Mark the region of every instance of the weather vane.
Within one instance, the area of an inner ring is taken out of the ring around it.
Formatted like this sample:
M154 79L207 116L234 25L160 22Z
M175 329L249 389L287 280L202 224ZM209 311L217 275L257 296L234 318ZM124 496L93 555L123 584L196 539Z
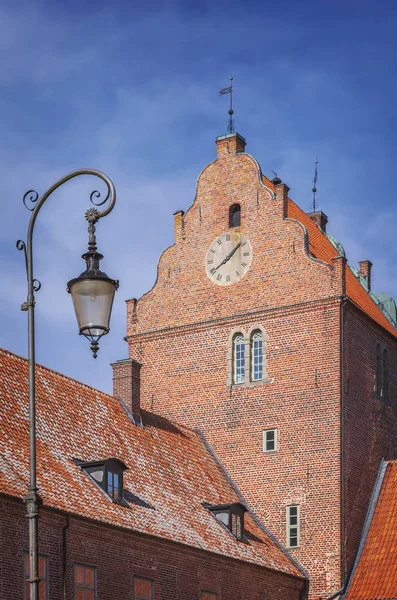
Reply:
M316 196L317 188L316 188L318 177L318 171L317 169L318 161L316 158L315 165L315 169L313 181L313 186L312 190L313 194L312 211L312 212L316 212Z
M228 133L234 133L235 130L234 123L233 115L234 113L232 105L233 95L233 84L232 84L228 87L224 88L219 91L219 95L221 96L226 94L230 94L230 107L228 112L229 114L229 119L227 129ZM232 82L234 77L230 76L230 77L230 81Z

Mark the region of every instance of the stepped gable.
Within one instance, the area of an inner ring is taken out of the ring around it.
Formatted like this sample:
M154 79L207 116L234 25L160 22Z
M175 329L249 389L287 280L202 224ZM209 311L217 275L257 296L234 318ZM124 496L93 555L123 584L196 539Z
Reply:
M248 511L245 518L245 530L248 543L239 542L202 506L203 501L215 505L241 501L197 432L142 410L144 427L136 426L117 399L44 367L36 366L38 490L46 506L97 521L175 542L304 579L304 575L288 555L257 522ZM27 491L29 478L28 447L28 365L27 360L0 349L0 493L23 499ZM107 496L73 460L91 461L102 460L111 457L122 460L128 468L124 474L124 496L129 506L113 504Z
M347 591L344 600L365 600L392 599L397 598L397 498L397 460L385 462L381 467L380 476L378 480L378 490L375 486L372 502L369 508L368 514L362 537L362 541Z
M294 202L288 197L288 217L296 220L300 222L304 225L308 232L309 250L312 255L316 258L332 264L332 259L338 255L337 251L326 235L306 213ZM395 337L397 337L397 333L391 324L363 287L349 268L346 268L346 294L354 304ZM263 176L263 181L266 186L274 190L276 188L269 179Z

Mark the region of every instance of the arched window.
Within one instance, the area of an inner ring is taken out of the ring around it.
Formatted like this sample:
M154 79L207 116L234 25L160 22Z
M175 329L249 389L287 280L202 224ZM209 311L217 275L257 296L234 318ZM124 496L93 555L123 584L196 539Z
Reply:
M251 377L252 381L259 381L263 379L263 362L264 342L264 338L263 333L259 330L257 330L252 333L251 338Z
M229 227L235 227L240 226L241 222L241 209L240 204L232 204L234 205L230 206L229 213Z
M388 353L386 349L383 352L383 391L383 397L385 401L389 401L389 366Z
M233 383L237 384L244 383L245 377L245 347L244 336L241 334L236 334L234 338L233 349Z
M382 354L380 344L377 344L376 355L376 373L375 388L375 392L377 397L382 397L383 377L383 365Z

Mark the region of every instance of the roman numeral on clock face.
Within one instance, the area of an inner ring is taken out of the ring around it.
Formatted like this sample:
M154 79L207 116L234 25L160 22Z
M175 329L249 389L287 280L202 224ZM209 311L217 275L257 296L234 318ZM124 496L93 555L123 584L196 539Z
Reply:
M226 282L230 282L231 279L229 275L227 275L226 278Z
M217 276L217 280L220 281L222 280L222 274L218 274Z

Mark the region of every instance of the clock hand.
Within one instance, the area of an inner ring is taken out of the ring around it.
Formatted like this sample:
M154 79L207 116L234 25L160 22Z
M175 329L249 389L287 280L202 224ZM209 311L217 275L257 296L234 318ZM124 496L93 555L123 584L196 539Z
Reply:
M234 254L240 246L241 246L242 242L239 242L232 250L215 269L215 271L219 269L222 265L226 264Z

